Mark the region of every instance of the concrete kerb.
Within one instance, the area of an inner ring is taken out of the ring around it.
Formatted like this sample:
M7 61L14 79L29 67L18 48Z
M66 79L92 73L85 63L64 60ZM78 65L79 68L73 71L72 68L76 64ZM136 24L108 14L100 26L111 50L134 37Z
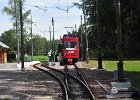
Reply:
M39 61L34 61L30 62L24 62L24 67L25 69L35 64L40 63L42 62ZM19 63L18 65L17 63L17 67L20 71L21 67L21 63Z
M5 64L0 64L0 69L1 71L8 70L21 70L21 63L17 64L18 63L7 63ZM32 67L30 66L38 63L42 63L39 61L33 61L31 62L24 62L24 68L27 69L25 68Z

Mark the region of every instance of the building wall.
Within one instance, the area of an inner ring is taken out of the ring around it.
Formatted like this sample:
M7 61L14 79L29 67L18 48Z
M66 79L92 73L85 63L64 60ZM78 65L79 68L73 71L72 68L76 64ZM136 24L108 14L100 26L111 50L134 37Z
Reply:
M7 63L7 53L5 48L1 48L0 51L0 63L4 64Z

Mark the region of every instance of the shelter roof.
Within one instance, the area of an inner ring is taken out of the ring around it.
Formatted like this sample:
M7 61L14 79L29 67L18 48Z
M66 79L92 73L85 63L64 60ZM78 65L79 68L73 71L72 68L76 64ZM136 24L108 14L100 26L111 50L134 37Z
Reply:
M10 47L5 44L1 42L0 43L0 48L8 48Z

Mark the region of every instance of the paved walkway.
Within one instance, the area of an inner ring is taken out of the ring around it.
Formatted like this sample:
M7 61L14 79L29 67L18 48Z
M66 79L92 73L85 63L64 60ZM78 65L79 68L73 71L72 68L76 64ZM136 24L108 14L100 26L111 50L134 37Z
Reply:
M25 74L22 70L21 72L21 66L19 63L17 66L17 63L10 63L6 64L0 64L0 100L31 100L29 99L30 97L20 93L21 90L26 83L24 80L25 76ZM25 66L25 70L27 66L28 67L32 64L36 63L38 62L30 63L32 62L27 63L26 61ZM26 96L24 97L21 96ZM25 99L22 99L23 98Z
M9 63L5 64L0 64L0 71L5 70L18 70L17 63Z

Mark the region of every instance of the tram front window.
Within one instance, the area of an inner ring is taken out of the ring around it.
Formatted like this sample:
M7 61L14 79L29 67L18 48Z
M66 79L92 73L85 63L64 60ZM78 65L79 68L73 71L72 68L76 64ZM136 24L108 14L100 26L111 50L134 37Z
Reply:
M77 42L64 42L64 44L63 49L67 50L70 49L74 49L72 50L76 49Z

